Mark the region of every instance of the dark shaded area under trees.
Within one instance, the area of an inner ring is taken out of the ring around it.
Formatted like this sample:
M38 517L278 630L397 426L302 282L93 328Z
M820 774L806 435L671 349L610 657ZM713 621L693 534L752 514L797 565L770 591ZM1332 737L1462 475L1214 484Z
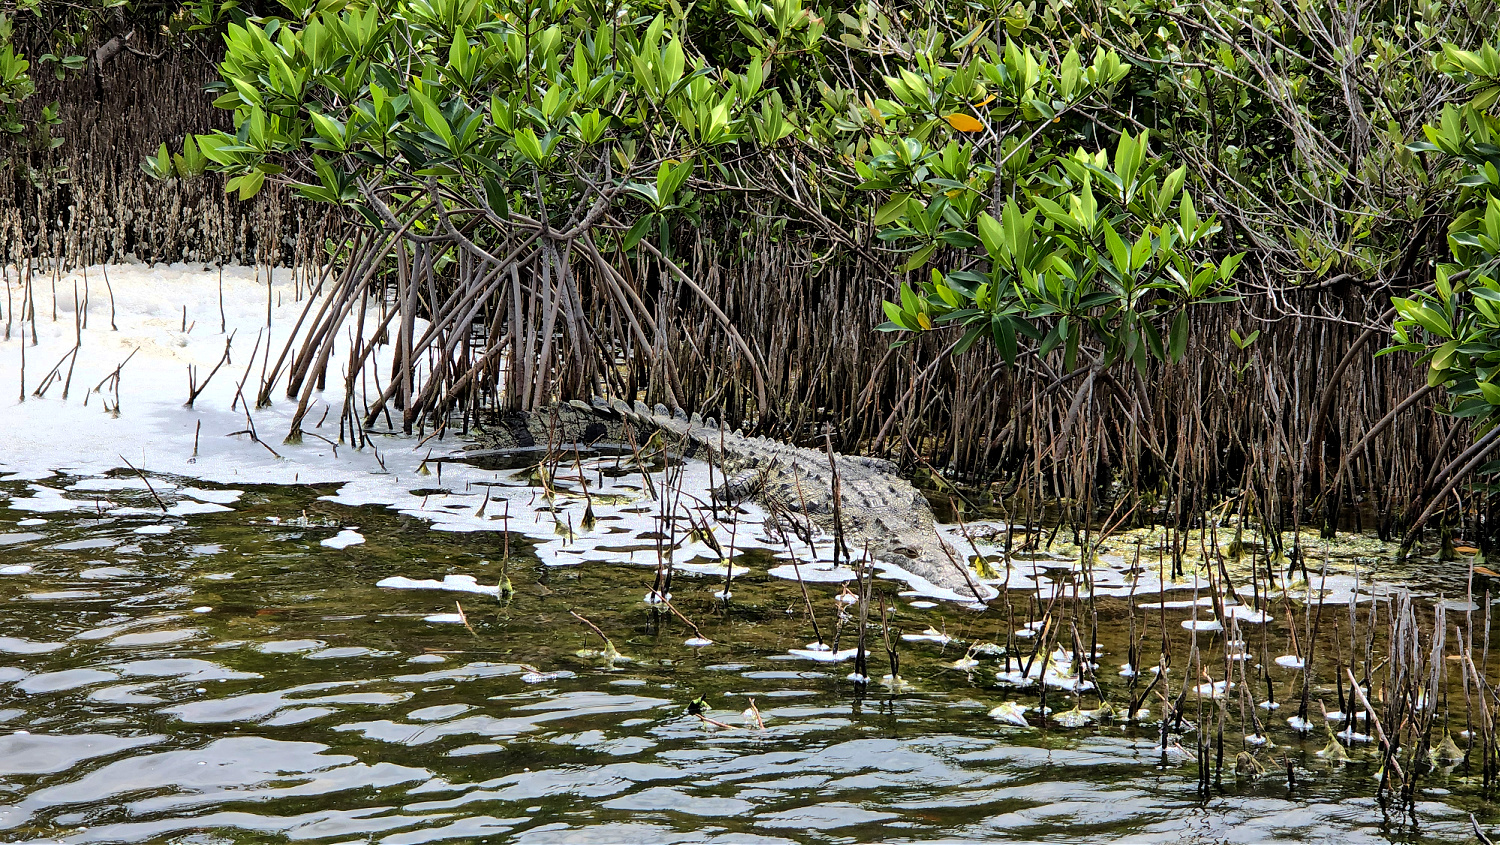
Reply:
M213 65L223 56L222 35L211 29L165 33L164 23L181 14L184 4L172 2L101 7L96 3L41 3L37 12L0 5L9 22L13 48L29 60L28 76L35 91L17 108L19 131L0 132L0 255L11 266L57 262L72 266L132 259L153 262L186 261L283 264L295 260L317 260L319 235L329 223L328 211L296 202L290 192L273 191L246 204L223 193L221 178L159 182L143 174L139 163L166 139L232 126L230 114L214 108L203 87L217 77ZM68 54L74 61L41 61L40 56ZM49 122L43 112L55 104L56 122Z

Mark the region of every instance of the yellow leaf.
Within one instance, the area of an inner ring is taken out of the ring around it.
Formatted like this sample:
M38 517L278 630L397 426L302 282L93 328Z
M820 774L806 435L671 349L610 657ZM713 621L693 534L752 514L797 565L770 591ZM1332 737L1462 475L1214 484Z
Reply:
M930 330L932 327L932 321L926 313L919 312L917 315L917 321L923 330Z
M945 116L945 120L956 130L968 133L984 131L984 124L979 120L972 116L961 113L954 113Z
M992 94L980 102L973 104L974 108L981 108L988 105L996 99L996 95Z

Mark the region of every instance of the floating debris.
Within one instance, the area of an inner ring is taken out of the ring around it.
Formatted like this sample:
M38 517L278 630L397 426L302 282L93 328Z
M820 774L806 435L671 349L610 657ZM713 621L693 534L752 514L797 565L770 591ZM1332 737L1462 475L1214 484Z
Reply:
M1059 727L1071 729L1084 727L1092 723L1090 716L1082 711L1078 705L1071 709L1052 716L1051 721Z
M952 662L943 664L946 667L962 671L971 671L979 665L979 660L972 658L972 652L970 652Z
M881 684L893 693L907 692L915 689L914 685L904 679L887 674L881 678Z
M934 642L945 645L952 642L952 638L946 634L930 627L919 634L903 634L901 639L911 642Z
M1358 743L1367 743L1372 741L1372 736L1357 732L1351 726L1339 732L1336 736L1342 740L1347 744L1352 745Z
M1197 758L1175 741L1169 743L1164 747L1160 745L1153 746L1150 750L1150 755L1158 760L1163 759L1168 762L1187 762Z
M1082 679L1070 674L1049 671L1043 678L1043 683L1048 687L1069 692L1080 693L1095 689L1095 685L1090 681Z
M766 728L764 720L753 698L749 698L749 707L742 712L742 716L748 725L752 725L761 730L765 730Z
M1046 623L1045 619L1027 623L1015 631L1014 636L1018 638L1031 638L1035 637Z
M1236 776L1254 779L1264 775L1266 770L1263 766L1250 751L1241 751L1236 755L1235 766Z
M1236 620L1243 623L1256 624L1262 624L1270 621L1273 617L1268 613L1262 610L1257 610L1245 605L1235 605L1226 609L1227 613Z
M1030 727L1025 717L1028 707L1015 702L1006 702L995 707L988 712L989 717L993 718L1003 723L1023 727Z
M574 654L583 659L598 659L610 665L617 663L625 663L632 662L633 658L618 652L612 643L601 649L580 649Z
M1199 696L1214 699L1221 698L1228 692L1234 689L1238 685L1229 681L1225 681L1211 682L1213 681L1196 686L1194 692Z
M1330 731L1328 744L1322 749L1314 753L1319 757L1335 764L1341 764L1349 762L1351 757Z
M1449 765L1455 765L1462 762L1466 756L1465 752L1455 743L1451 734L1445 732L1442 740L1429 751L1429 758L1434 766L1441 767Z
M1040 682L1051 688L1077 693L1095 689L1093 682L1079 677L1074 668L1074 653L1058 648L1045 661L1038 659L1032 662L1029 672L1025 671L1024 662L1021 667L1010 671L997 673L995 681L1002 685L1020 687L1031 687ZM1089 663L1090 669L1095 664Z
M1085 715L1095 722L1113 722L1117 716L1117 711L1107 700L1102 702L1100 707L1094 710L1084 711Z

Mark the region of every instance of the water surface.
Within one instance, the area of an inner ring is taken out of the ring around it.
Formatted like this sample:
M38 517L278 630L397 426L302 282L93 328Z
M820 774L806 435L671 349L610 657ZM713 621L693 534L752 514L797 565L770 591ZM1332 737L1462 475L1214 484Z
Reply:
M1376 799L1373 764L1328 765L1314 755L1326 739L1273 732L1278 748L1259 753L1271 774L1237 779L1231 765L1202 793L1195 764L1173 758L1163 766L1155 728L1106 724L1065 731L1031 716L1031 728L1004 725L986 714L1003 701L1040 705L1038 695L997 686L995 655L968 671L952 666L974 642L1006 643L1011 621L997 603L984 612L897 595L903 585L884 581L908 690L851 683L851 665L793 658L814 637L798 583L768 576L766 552L748 558L727 603L716 598L722 578L677 573L673 605L714 644L692 648L684 620L642 601L656 574L638 561L543 567L515 534L505 563L499 534L434 531L430 521L322 500L336 488L240 485L241 496L179 478L162 506L123 473L111 479L0 480L0 594L0 841L88 843L434 842L781 843L944 841L1155 842L1466 841L1469 812L1497 819L1462 769L1427 776L1414 808L1388 808ZM1099 600L1100 684L1118 701L1125 598ZM376 587L385 578L440 579L450 574L515 587L505 595ZM836 584L808 583L809 599L827 638L842 607ZM1052 689L1046 705L1062 710L1098 701ZM571 610L600 627L627 661L600 656L602 642ZM1167 626L1179 640L1191 611L1174 609ZM871 675L886 673L884 649L872 639ZM65 503L97 501L95 509L42 508L49 496ZM706 699L714 726L689 711L698 696ZM1290 695L1296 673L1277 674L1279 695ZM324 545L355 527L363 543ZM901 639L930 628L954 638ZM744 713L754 701L765 727ZM1296 788L1278 768L1291 761Z

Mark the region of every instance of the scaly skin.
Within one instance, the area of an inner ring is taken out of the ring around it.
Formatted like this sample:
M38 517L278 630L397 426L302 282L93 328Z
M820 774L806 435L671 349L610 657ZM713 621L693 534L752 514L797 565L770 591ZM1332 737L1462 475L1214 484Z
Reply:
M703 456L730 479L714 493L716 499L728 502L753 500L783 522L816 528L825 535L835 535L835 473L838 484L837 508L845 546L857 561L868 550L870 557L893 565L962 596L983 597L983 590L971 578L966 559L940 537L931 508L924 496L898 474L894 464L877 459L822 452L724 430L713 420L668 411L665 407L596 399L592 405L573 401L525 422L526 431L516 422L497 439L528 446L554 438L558 442L598 438L597 420L624 421L661 432L668 446L688 457Z

